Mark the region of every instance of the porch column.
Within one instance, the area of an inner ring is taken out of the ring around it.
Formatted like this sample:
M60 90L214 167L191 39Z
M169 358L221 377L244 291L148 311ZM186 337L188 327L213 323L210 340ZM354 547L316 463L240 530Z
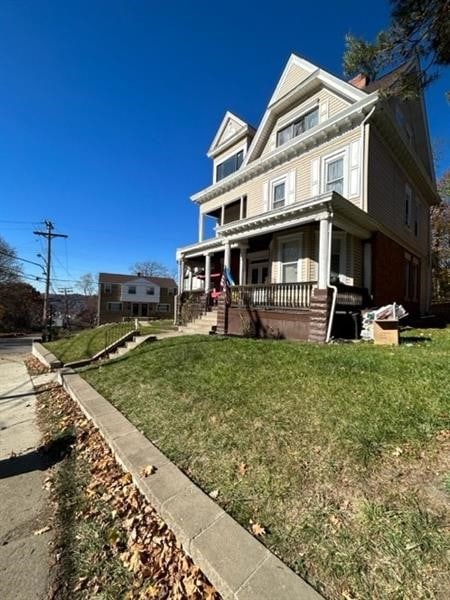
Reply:
M181 258L178 263L178 293L180 294L184 291L183 287L184 283L184 262L183 258Z
M230 270L231 258L231 250L230 243L231 242L227 241L224 244L224 267L226 267Z
M319 262L318 289L326 289L329 282L330 258L330 241L331 221L330 217L320 219L319 244Z
M209 293L211 286L211 257L210 253L206 253L204 254L205 258L205 293Z
M201 242L204 240L205 226L205 215L199 210L198 234L198 241Z
M193 268L189 267L188 274L188 287L189 291L192 291L193 279L193 274L192 269Z
M247 252L248 246L244 244L240 246L240 252L239 275L239 285L245 285L246 283L246 272Z

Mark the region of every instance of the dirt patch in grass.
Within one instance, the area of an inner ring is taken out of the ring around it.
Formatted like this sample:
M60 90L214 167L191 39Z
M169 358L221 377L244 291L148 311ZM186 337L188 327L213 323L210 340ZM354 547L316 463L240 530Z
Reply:
M56 536L54 581L50 597L59 599L124 598L128 600L146 598L163 599L220 600L220 596L184 552L172 533L132 483L131 476L119 467L101 435L81 413L70 397L56 384L39 387L38 406L39 423L43 431L43 444L47 451L57 453L60 461L46 482L55 503L55 524Z
M263 341L186 336L143 347L111 365L88 369L82 375L105 396L208 493L217 492L217 502L251 532L255 522L266 530L258 537L273 551L328 598L334 600L448 598L450 594L450 497L445 478L449 472L450 398L449 382L450 330L426 330L426 342L389 349L362 344L324 346L278 341ZM424 332L414 331L409 334L424 338Z

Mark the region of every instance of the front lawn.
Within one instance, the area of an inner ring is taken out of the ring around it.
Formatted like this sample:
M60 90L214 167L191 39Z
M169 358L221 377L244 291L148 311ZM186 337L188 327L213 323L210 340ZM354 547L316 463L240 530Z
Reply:
M142 431L207 492L214 492L218 502L245 527L260 533L260 539L294 569L330 599L450 598L449 566L450 482L450 329L413 331L398 349L362 344L318 345L286 342L192 336L176 338L142 347L115 362L86 370L82 375L121 410Z
M133 328L133 323L113 323L92 329L88 329L70 335L54 341L45 343L44 346L48 349L60 360L64 363L90 358L110 344L124 335L128 331Z

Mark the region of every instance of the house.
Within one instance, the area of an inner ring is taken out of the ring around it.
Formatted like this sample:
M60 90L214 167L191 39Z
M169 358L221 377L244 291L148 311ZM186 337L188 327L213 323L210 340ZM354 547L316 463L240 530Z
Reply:
M364 304L377 306L396 301L415 314L427 312L430 301L430 206L438 202L425 106L422 97L406 101L382 93L401 71L420 68L417 63L409 63L373 82L362 74L347 82L292 53L277 84L257 130L231 112L226 113L207 153L212 162L212 184L191 197L199 212L198 242L178 249L179 281L178 315L186 302L198 304L202 313L211 306L211 290L217 290L225 266L233 285L219 303L217 332L233 334L274 335L293 339L328 340L332 326L344 317L351 323ZM214 224L214 234L208 237L204 233Z
M98 283L98 324L120 321L132 317L141 319L162 318L172 318L174 314L174 298L177 292L176 282L172 278L160 277L144 277L139 273L135 275L100 273Z

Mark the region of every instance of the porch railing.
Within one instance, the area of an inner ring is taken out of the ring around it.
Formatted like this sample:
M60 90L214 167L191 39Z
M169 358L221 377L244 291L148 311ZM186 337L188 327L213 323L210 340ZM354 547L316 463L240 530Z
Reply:
M313 289L317 286L317 282L311 281L309 282L270 284L262 284L235 286L230 287L230 305L235 307L246 308L273 309L293 310L298 309L309 309Z
M193 290L191 291L183 291L178 297L178 319L180 324L184 325L199 317L199 316L207 311L210 304L209 296L202 290Z
M370 296L366 288L344 285L346 284L338 283L337 288L336 307L339 309L361 309L371 305L371 301Z

